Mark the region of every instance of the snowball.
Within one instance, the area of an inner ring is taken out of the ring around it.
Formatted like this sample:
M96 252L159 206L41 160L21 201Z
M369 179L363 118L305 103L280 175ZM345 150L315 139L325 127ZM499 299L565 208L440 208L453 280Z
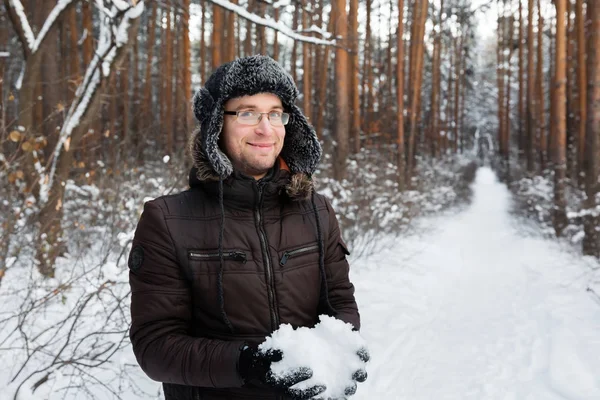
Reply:
M358 332L352 330L352 325L331 317L323 315L319 317L320 321L314 328L301 327L295 330L290 324L284 324L260 345L259 349L265 352L270 349L277 349L282 351L283 357L281 361L272 364L271 370L276 377L282 377L298 367L308 367L313 370L313 378L296 384L293 388L301 389L323 384L328 388L316 398L333 398L344 397L344 390L353 384L352 377L356 371L365 369L365 364L357 355L358 350L367 347L366 342Z
M170 156L169 155L165 155L163 158L163 163L165 163L165 164L169 162L170 158Z

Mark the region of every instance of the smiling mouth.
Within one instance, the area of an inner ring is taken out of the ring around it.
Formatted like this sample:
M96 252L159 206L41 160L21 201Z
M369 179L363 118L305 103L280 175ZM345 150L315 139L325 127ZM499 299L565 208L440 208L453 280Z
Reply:
M254 147L261 148L269 148L273 146L273 144L271 143L252 143L247 143L250 145Z

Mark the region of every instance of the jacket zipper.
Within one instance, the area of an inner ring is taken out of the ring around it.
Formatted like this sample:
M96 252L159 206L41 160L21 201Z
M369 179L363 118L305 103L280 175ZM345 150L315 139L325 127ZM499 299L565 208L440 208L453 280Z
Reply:
M318 249L318 245L313 245L309 246L294 250L290 251L286 251L283 255L280 261L280 265L283 266L286 264L289 258L296 256L303 253L312 251Z
M204 253L192 251L188 252L189 259L199 260L218 259L219 257L219 252L209 253ZM246 263L247 259L246 253L239 251L227 251L223 252L223 259L230 259L244 263Z
M264 230L263 223L262 206L263 186L260 182L258 185L258 191L259 197L257 206L255 210L256 218L258 226L259 234L263 255L265 262L265 267L267 284L269 305L271 316L272 329L276 330L279 325L279 318L277 314L277 309L275 301L274 274L269 252L266 234Z

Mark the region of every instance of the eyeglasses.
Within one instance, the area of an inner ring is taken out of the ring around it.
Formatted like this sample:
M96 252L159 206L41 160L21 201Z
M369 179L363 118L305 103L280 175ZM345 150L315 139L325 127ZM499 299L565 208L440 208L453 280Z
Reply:
M276 111L268 112L264 113L253 111L224 111L224 115L236 115L238 123L245 125L257 125L262 119L263 115L266 115L272 126L284 126L289 122L290 114Z

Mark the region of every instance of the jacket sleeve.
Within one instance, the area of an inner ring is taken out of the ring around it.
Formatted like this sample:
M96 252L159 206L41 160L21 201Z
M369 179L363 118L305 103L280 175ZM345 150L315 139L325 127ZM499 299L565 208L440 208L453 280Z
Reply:
M330 303L337 313L337 318L353 325L356 330L360 330L360 317L354 295L355 289L349 278L349 264L346 258L349 253L346 245L342 239L338 221L335 213L329 201L325 199L326 204L329 214L329 231L328 240L325 244L325 268L327 277L328 295Z
M151 379L162 382L205 387L240 387L243 383L237 372L237 362L242 342L224 341L193 337L189 335L192 316L192 304L189 284L178 262L174 244L166 223L163 211L160 205L163 200L155 200L146 203L136 230L128 263L130 270L129 276L131 289L131 315L132 321L130 336L136 358L142 369Z

